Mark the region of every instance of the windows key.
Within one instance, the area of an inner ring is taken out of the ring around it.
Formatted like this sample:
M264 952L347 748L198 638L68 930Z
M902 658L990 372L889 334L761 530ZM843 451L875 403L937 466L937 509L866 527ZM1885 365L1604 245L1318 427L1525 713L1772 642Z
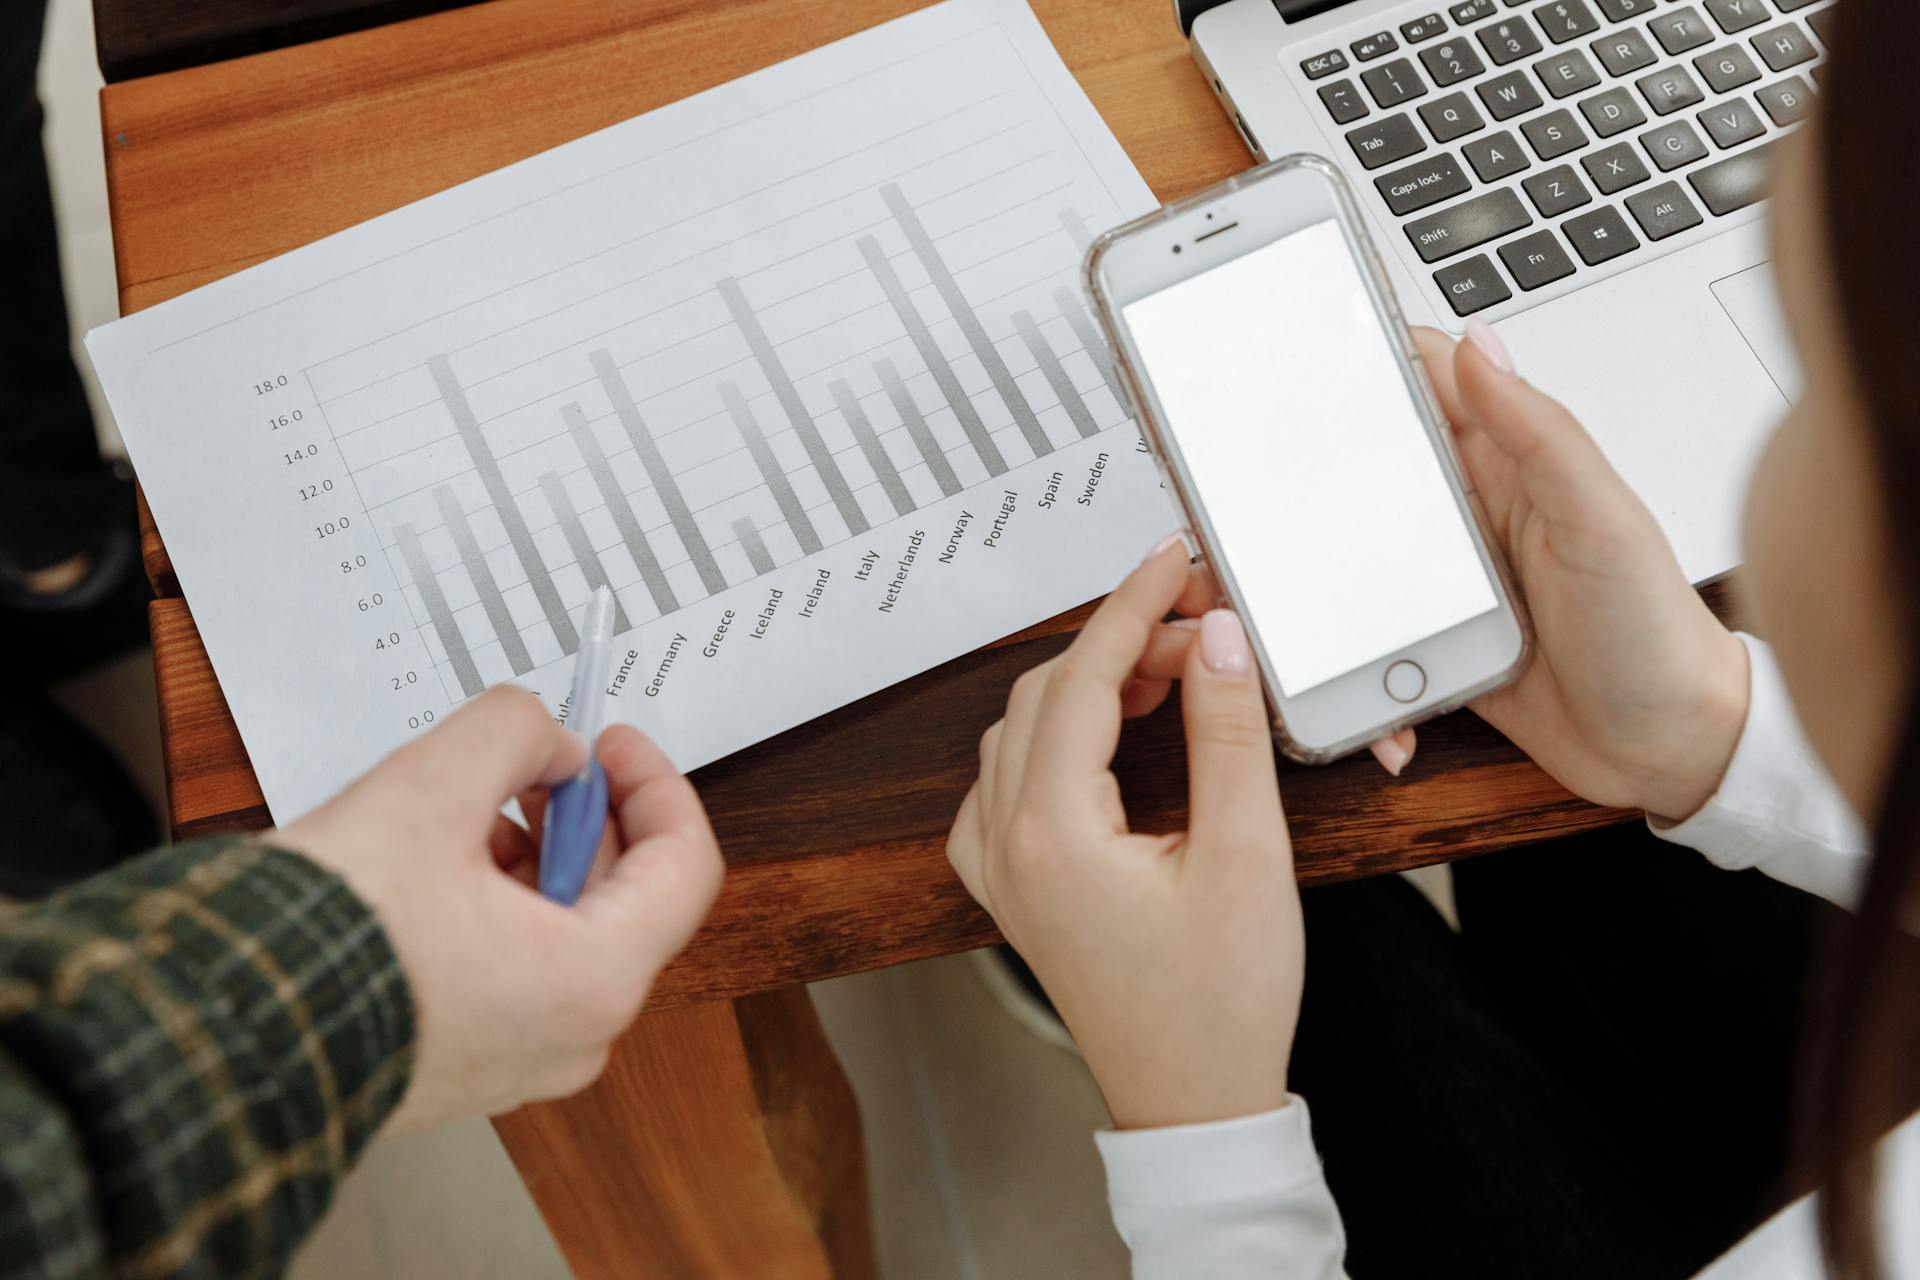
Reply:
M1486 254L1480 254L1435 272L1434 279L1457 315L1465 317L1510 299L1513 295Z

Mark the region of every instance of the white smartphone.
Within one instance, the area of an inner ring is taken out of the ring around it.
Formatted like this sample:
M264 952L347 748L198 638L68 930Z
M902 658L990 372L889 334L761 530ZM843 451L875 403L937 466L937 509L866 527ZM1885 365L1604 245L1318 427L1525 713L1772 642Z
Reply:
M1452 709L1516 676L1529 656L1527 617L1462 471L1409 332L1346 183L1324 159L1284 157L1104 235L1088 252L1087 282L1150 446L1224 595L1245 624L1269 700L1276 737L1289 756L1310 763L1331 760L1392 731Z

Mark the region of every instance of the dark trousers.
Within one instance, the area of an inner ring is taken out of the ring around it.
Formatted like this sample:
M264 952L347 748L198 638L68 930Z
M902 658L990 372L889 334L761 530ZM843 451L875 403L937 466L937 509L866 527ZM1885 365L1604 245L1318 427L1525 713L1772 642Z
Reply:
M99 456L83 385L71 356L51 193L41 136L42 114L36 91L36 74L45 14L44 0L0 0L0 249L4 249L4 285L0 287L0 568L31 571L92 549L102 529L121 516L126 495Z
M1305 891L1308 976L1290 1086L1308 1100L1325 1171L1348 1228L1350 1273L1359 1280L1387 1277L1689 1277L1791 1196L1785 1175L1792 1078L1809 954L1825 905L1754 873L1728 873L1633 826L1455 864L1458 935L1409 884L1395 876Z

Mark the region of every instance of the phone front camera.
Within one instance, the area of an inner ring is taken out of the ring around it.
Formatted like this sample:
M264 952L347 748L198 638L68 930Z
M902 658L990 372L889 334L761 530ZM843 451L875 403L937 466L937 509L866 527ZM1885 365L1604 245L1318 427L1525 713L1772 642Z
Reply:
M1177 243L1172 246L1172 253L1178 254L1182 252L1182 246Z

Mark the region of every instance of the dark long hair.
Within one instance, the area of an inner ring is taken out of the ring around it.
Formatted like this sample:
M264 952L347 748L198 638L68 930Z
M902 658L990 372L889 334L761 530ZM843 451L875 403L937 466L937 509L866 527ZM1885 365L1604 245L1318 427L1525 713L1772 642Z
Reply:
M1881 476L1891 579L1907 636L1920 635L1920 509L1908 487L1920 476L1920 325L1912 313L1920 301L1920 250L1911 237L1920 208L1920 114L1913 57L1920 44L1920 0L1840 0L1833 11L1829 57L1818 120L1821 166L1816 170L1844 342L1869 421L1874 460ZM1909 937L1920 881L1920 680L1909 678L1910 691L1874 830L1876 850L1858 912L1829 946L1809 1041L1802 1116L1814 1173L1823 1187L1818 1217L1832 1272L1846 1280L1873 1280L1882 1273L1875 1243L1875 1139L1910 1105L1920 1061L1920 961Z

